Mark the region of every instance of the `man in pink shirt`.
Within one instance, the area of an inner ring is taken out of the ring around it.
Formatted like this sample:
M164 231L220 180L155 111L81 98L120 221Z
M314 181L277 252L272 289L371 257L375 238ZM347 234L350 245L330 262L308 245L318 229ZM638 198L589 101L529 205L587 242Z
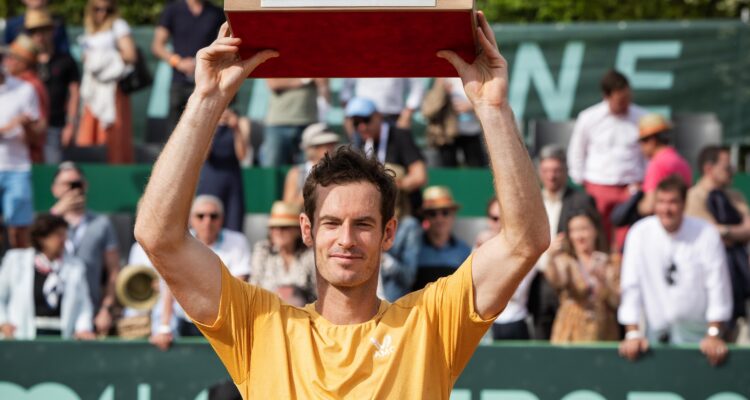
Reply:
M688 163L669 143L668 133L671 128L671 124L658 114L647 114L639 120L639 136L638 143L645 158L649 160L642 185L643 199L639 202L638 209L640 215L645 216L653 214L655 199L655 190L661 181L670 176L675 175L679 176L688 186L692 186L692 171Z

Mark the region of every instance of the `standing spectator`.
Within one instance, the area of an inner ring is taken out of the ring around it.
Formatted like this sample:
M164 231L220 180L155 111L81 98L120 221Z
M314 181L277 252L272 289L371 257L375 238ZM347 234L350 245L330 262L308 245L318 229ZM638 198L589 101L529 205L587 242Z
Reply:
M37 68L40 79L44 82L50 103L56 106L49 108L49 120L44 150L44 161L48 164L59 164L62 159L62 146L67 146L73 138L75 125L78 116L80 80L78 66L69 54L60 52L56 48L54 42L54 23L52 18L46 10L28 10L26 16L25 28L40 51Z
M95 339L92 329L92 306L89 299L85 268L81 261L64 253L65 248L67 224L63 218L46 214L37 216L31 228L32 248L11 250L5 255L0 273L0 333L6 339L17 339L26 340L33 339L37 336L60 336L64 338Z
M745 301L750 294L750 269L748 262L747 244L750 240L750 211L746 200L741 192L730 188L734 172L731 162L729 149L717 146L708 146L701 151L698 159L702 177L688 192L685 214L711 223L718 229L726 251L733 296L733 311L727 336L733 340L736 335L736 318L748 316Z
M113 225L107 217L88 210L86 205L88 188L88 184L82 171L73 162L63 162L58 168L51 189L53 195L57 201L50 210L52 214L62 216L69 225L68 235L65 245L67 253L82 260L85 265L90 298L94 308L94 323L97 333L101 335L107 334L112 326L112 309L115 304L115 284L120 267L120 262L117 237Z
M575 183L584 185L585 189L596 201L597 208L602 218L603 226L609 242L614 244L613 250L620 251L628 228L621 228L614 232L610 222L610 214L615 207L629 198L634 185L642 181L645 166L645 162L638 146L638 122L645 113L643 109L631 103L631 89L625 76L613 70L604 75L600 85L604 95L603 101L584 110L578 116L568 150L570 176Z
M457 270L455 266L460 264L460 260L466 259L471 254L471 248L461 240L455 237L452 232L459 206L454 200L449 188L442 186L430 186L424 192L422 210L425 220L426 227L420 245L418 261L417 277L414 286L414 291L424 288L428 283L433 282L439 278L450 275Z
M592 197L587 194L568 185L568 171L565 152L561 147L554 145L549 145L541 148L538 164L538 174L542 187L542 196L550 227L550 234L553 241L562 242L567 227L565 221L569 220L573 212L583 209L589 210L596 215L596 206ZM549 257L549 252L545 252L536 263L535 270L539 272L532 282L529 297L528 308L534 318L534 339L539 340L549 340L552 333L552 325L559 306L557 291L547 281L543 272L547 268Z
M641 220L634 225L628 234L623 260L621 282L621 303L618 314L619 322L626 326L626 336L620 347L620 354L634 361L642 351L646 351L650 342L670 343L674 344L697 343L712 365L720 364L727 356L727 348L721 337L721 329L724 323L730 320L732 312L731 284L729 278L724 250L719 233L711 224L696 218L684 216L687 187L681 178L673 176L664 180L657 186L654 215ZM644 334L639 328L642 316L645 311L646 330Z
M26 15L32 11L47 11L48 4L48 0L22 0L26 8L26 14L13 17L7 20L4 31L4 43L9 44L13 42L20 33L24 32ZM60 16L54 14L53 19L54 26L53 39L56 52L63 54L69 53L69 42L64 19Z
M224 227L242 233L245 215L245 208L244 189L240 161L246 156L247 150L246 142L249 135L250 123L245 117L240 117L231 108L227 108L221 116L207 159L202 168L196 194L208 194L218 197L225 206L224 220Z
M166 131L171 132L177 123L183 111L188 98L194 88L195 57L198 50L211 44L216 37L220 26L225 20L224 12L210 1L200 0L176 0L165 7L154 33L151 50L156 57L168 63L173 69L169 97L169 113ZM172 50L167 49L171 40Z
M30 245L28 226L32 223L33 215L33 205L30 152L27 143L35 141L44 134L44 123L41 117L38 97L33 87L28 83L9 75L0 67L0 196L3 220L7 228L10 248L24 248ZM0 58L6 58L5 52L0 52Z
M3 60L3 67L8 74L25 81L33 86L39 100L40 124L40 128L42 132L46 131L50 106L50 102L47 90L37 74L36 66L39 49L28 35L20 34L8 48L5 56ZM35 140L27 140L29 146L31 159L34 163L39 163L43 161L43 146L45 138L44 133L34 136Z
M129 163L133 162L132 129L132 113L130 99L119 87L118 82L132 70L137 58L137 53L130 29L126 21L119 17L116 0L88 0L84 17L85 34L80 39L83 50L83 77L81 85L81 96L84 106L76 142L78 146L106 145L109 163Z
M692 186L692 172L689 164L683 157L679 155L675 148L669 145L669 132L672 126L660 114L648 114L639 121L639 144L644 157L649 160L643 180L642 189L644 196L639 202L638 211L641 216L653 215L655 189L662 180L676 173L688 186Z
M316 300L316 273L313 253L302 241L299 219L302 208L298 205L277 201L273 204L268 224L269 232L268 239L257 242L253 249L250 278L250 283L278 294L280 298L290 304L301 307Z
M583 342L615 340L619 339L619 327L616 320L616 313L619 302L619 265L613 262L607 252L607 243L600 226L597 215L585 208L572 213L568 220L561 222L567 225L564 241L554 241L550 249L549 266L543 271L547 280L560 294L559 308L552 327L551 343Z
M328 79L290 78L288 79L270 79L266 80L268 86L271 91L271 95L265 122L263 141L260 148L260 164L264 167L273 167L290 164L297 162L301 135L306 127L318 121L318 112L317 99L319 95L326 97L328 90Z
M285 203L303 205L303 191L304 183L309 173L316 164L323 158L325 154L333 151L339 142L339 135L329 129L324 123L317 123L309 126L304 130L302 136L301 147L305 154L306 160L304 163L294 166L287 172L284 185L283 200Z
M413 115L415 111L419 109L425 92L424 84L422 78L359 78L357 79L345 79L340 95L341 101L346 104L354 98L360 97L371 99L375 104L376 109L382 114L383 120L391 126L406 130L411 129Z

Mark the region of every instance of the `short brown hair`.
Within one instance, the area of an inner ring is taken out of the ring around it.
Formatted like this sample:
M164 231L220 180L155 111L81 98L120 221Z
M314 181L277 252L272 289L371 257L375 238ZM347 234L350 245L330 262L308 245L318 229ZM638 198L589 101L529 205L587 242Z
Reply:
M656 190L663 192L674 192L678 193L683 201L686 201L688 187L684 180L678 175L674 174L662 180L658 185Z
M698 165L702 172L706 165L710 165L712 166L719 161L719 156L723 153L729 153L729 148L723 146L715 145L710 145L703 148L700 153L698 159Z
M621 73L615 70L609 70L603 77L601 81L601 89L605 96L610 96L613 92L624 89L629 88L629 83L626 77Z
M393 173L389 171L373 156L367 157L359 151L347 146L343 146L332 153L327 153L313 168L306 180L303 189L304 211L313 225L316 208L317 194L317 186L327 187L331 185L341 185L350 183L365 182L373 184L381 194L381 213L383 220L383 230L388 220L393 219L397 189Z
M56 231L61 228L68 229L68 224L62 217L46 213L38 215L34 220L30 228L30 233L32 245L37 251L41 251L42 249L41 241Z

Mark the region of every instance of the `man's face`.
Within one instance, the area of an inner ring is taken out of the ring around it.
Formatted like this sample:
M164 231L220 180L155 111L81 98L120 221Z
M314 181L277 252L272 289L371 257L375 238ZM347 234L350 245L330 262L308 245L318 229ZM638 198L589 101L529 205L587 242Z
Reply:
M436 235L437 236L446 236L451 234L455 222L456 208L441 208L439 209L432 209L423 211L425 216L429 222L427 233Z
M376 284L381 253L391 248L397 224L394 218L388 221L384 231L381 211L381 195L374 185L365 181L325 187L318 186L314 221L314 225L310 225L310 219L303 213L300 218L305 245L314 248L315 260L318 273L324 281L335 287L350 288L364 285L365 283Z
M626 88L622 89L611 92L609 96L605 96L605 100L606 100L609 106L611 113L617 115L623 115L627 114L632 98L632 94L630 88Z
M29 69L29 64L22 58L18 56L11 53L7 53L3 58L3 65L8 73L15 76Z
M39 28L28 31L29 35L36 46L40 48L45 49L50 48L53 44L54 34L54 29L51 27L47 27L43 28Z
M364 140L368 140L372 139L375 140L379 139L381 127L382 117L377 112L368 117L361 117L357 116L351 117L352 127L361 135Z
M66 169L59 173L53 182L51 189L53 195L57 200L65 196L76 195L76 194L85 196L87 188L87 183L82 175L77 171L73 169Z
M656 194L654 213L659 219L663 227L669 232L674 232L678 230L681 225L685 206L685 202L681 197L679 192L672 190L666 191L657 189Z
M646 159L650 159L655 155L657 147L657 142L654 136L650 136L638 140L641 152Z
M557 193L564 187L567 182L567 172L564 164L559 160L552 158L548 158L541 161L539 165L539 171L540 179L545 190L553 193Z
M728 151L722 151L719 155L718 159L716 163L707 167L706 172L707 176L716 183L719 187L725 187L730 185L733 177L734 169L731 163L730 155Z
M221 230L223 223L223 217L218 206L212 202L205 201L195 204L191 212L190 225L195 232L196 237L205 244L210 246L215 243Z

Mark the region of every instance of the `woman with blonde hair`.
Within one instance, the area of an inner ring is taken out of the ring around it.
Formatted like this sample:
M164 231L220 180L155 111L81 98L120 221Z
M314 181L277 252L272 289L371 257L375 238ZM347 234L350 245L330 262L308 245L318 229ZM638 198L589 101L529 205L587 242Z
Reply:
M137 58L136 49L128 23L119 17L116 0L89 0L85 9L84 21L85 33L79 40L83 51L83 77L81 87L81 96L84 106L76 141L77 146L106 145L109 163L129 163L133 161L131 110L130 98L118 87L118 82L132 71Z
M616 311L619 304L619 284L620 266L607 252L607 243L597 215L589 210L583 209L573 212L566 222L566 233L561 233L553 242L550 248L550 261L544 272L547 280L559 292L560 305L552 327L551 343L586 342L612 340L619 340L619 329L616 319Z

